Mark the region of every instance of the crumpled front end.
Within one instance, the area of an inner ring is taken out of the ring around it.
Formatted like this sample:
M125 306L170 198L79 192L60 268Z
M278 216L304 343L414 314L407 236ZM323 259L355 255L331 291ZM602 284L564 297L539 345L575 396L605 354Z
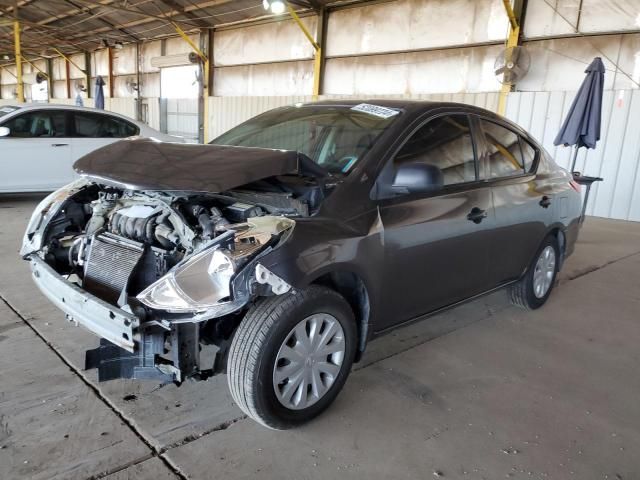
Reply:
M257 296L284 293L289 285L260 266L260 259L282 243L296 223L278 211L240 201L232 196L182 192L147 192L123 190L81 180L50 195L36 209L26 230L21 255L30 262L34 281L42 292L65 313L68 320L89 330L102 339L99 347L86 353L86 368L98 368L100 381L118 378L147 378L179 382L189 377L202 378L223 371L226 349L239 318ZM214 364L201 365L199 352L208 344L217 349Z

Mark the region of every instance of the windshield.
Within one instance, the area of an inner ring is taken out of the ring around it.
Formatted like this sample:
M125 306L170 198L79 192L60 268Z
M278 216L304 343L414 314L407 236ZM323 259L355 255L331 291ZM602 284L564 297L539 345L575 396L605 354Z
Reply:
M345 174L349 172L372 146L378 137L391 123L399 112L395 110L378 108L377 114L367 113L348 106L305 106L303 107L286 107L272 110L256 117L232 129L211 142L212 144L290 150L302 153L329 172Z
M21 107L13 106L3 106L1 107L0 108L0 118L1 118L19 109Z

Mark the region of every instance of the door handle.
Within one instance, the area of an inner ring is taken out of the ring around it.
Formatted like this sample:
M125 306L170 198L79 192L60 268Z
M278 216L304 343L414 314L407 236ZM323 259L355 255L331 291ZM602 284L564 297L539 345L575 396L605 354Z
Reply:
M539 203L539 205L543 207L544 208L548 208L551 204L551 199L547 196L543 196Z
M68 144L64 143L54 143L50 145L53 147L59 147L68 146Z
M475 206L467 216L467 219L477 224L481 223L483 219L487 217L487 213L486 210L483 210Z

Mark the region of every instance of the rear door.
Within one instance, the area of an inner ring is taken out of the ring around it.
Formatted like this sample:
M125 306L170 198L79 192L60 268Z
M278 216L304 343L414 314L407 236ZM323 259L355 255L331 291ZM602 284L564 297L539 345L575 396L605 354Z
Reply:
M104 113L74 111L72 114L72 131L73 135L72 150L74 161L91 152L97 149L115 142L121 139L139 134L139 128L132 123L117 117Z
M444 188L431 194L409 194L382 200L379 209L384 232L384 266L382 271L385 299L379 329L382 330L487 290L488 251L495 222L490 189L477 180L478 170L469 120L466 114L448 114L429 120L412 134L394 157L393 167L405 162L424 162L438 167L444 174Z
M507 124L478 116L475 120L478 128L477 138L480 151L480 175L491 187L495 215L496 229L490 252L490 274L495 285L516 279L525 271L544 237L552 220L553 205L554 199L552 182L543 175L535 175L537 159L540 154L536 147L529 142Z
M70 139L67 132L66 112L62 110L31 110L20 114L7 120L1 125L10 129L9 136L0 138L0 172L0 191L7 192L34 191L47 191L56 189L70 182L73 178Z

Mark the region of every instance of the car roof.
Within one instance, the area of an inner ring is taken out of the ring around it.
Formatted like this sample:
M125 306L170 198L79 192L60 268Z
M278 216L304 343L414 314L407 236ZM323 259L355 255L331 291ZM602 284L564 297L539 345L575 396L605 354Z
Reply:
M95 108L64 104L46 103L31 103L29 104L21 104L3 105L3 107L15 108L18 109L11 113L23 112L25 111L46 109L47 110L60 110L75 111L97 113L105 114L114 116L128 121L134 123L138 126L144 125L134 119L115 112Z
M508 124L515 130L531 139L529 133L520 126L507 118L496 113L490 110L469 104L457 102L398 99L371 99L364 98L360 99L343 99L325 100L314 102L308 102L300 105L304 107L321 106L337 106L350 107L364 103L394 109L400 109L415 117L425 114L431 111L445 108L453 110L459 109L463 113L475 113L480 114L487 118L491 118Z
M430 110L446 107L451 108L462 108L487 114L496 115L495 113L480 107L468 104L456 102L431 101L423 100L391 99L370 99L364 98L362 99L345 99L325 100L314 102L303 103L302 106L345 106L350 107L365 103L366 104L376 105L388 108L399 109L418 112L427 112Z

